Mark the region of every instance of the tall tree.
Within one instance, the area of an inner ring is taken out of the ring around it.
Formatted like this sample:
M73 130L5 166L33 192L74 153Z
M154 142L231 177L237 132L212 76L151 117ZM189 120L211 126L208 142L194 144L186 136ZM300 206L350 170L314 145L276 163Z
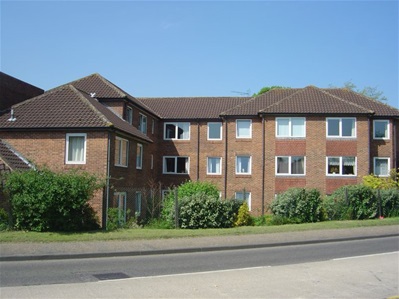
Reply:
M254 93L253 96L257 96L261 94L265 93L273 89L281 88L285 88L286 87L278 86L267 86L262 88L261 88L258 93Z
M362 89L357 88L357 86L351 81L346 81L344 84L344 88L346 88L352 91L354 91L370 98L381 101L385 102L388 100L387 99L384 95L383 97L383 92L377 89L379 88L375 87L371 87L369 86L365 87Z

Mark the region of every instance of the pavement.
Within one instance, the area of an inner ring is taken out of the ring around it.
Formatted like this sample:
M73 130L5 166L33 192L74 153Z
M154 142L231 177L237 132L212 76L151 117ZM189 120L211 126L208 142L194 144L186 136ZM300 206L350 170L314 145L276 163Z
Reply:
M310 231L277 233L242 235L209 237L177 238L148 240L116 241L64 242L36 243L4 243L0 244L0 261L48 260L57 259L95 258L104 257L130 256L181 253L213 251L243 249L273 247L288 245L296 245L318 243L333 242L341 240L355 240L371 238L377 238L389 236L399 236L399 225L391 225L387 226L365 227L346 229L314 230Z

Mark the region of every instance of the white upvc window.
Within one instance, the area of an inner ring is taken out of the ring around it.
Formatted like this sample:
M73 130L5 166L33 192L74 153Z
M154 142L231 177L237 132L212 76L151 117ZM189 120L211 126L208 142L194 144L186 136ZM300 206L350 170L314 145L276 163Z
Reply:
M190 140L190 123L188 122L178 122L174 123L168 122L164 124L164 139L167 140Z
M143 134L147 134L147 116L144 116L146 115L140 113L139 116L139 129Z
M68 164L86 164L86 144L87 134L85 133L69 133L67 134L66 135L66 148L65 163Z
M374 157L374 175L384 177L388 177L390 174L390 158L384 157Z
M252 121L247 119L239 119L241 120L236 120L236 138L252 138Z
M243 156L236 156L236 174L240 174L249 175L251 174L251 156L247 156L241 155Z
M208 124L208 128L207 132L208 140L222 140L222 123L220 122L209 122Z
M246 202L248 206L250 212L251 210L251 192L242 191L240 192L235 192L235 199L244 202Z
M276 175L305 175L305 157L303 156L280 156L276 157Z
M208 157L207 160L207 174L210 175L219 175L221 174L222 162L222 158L220 157Z
M133 120L133 109L131 107L127 106L126 109L126 121L130 124L132 124Z
M389 120L374 120L373 123L373 135L374 139L390 139L389 126Z
M128 165L128 158L129 142L128 140L118 137L116 137L115 142L115 166L127 167Z
M276 118L276 137L306 137L306 119L303 117L278 117L280 118Z
M142 207L142 192L140 191L136 191L135 204L135 216L137 216L141 215Z
M329 176L356 176L357 166L357 164L356 157L344 157L340 156L342 157L327 157L326 159L326 163L327 167L326 170L326 174Z
M136 162L136 168L138 169L142 169L143 153L143 145L141 144L137 144Z
M356 136L356 118L327 118L326 121L326 125L327 137L334 138L355 138Z
M163 173L166 174L188 174L189 172L189 157L173 156L164 156L163 159Z
M114 195L114 200L117 206L118 212L118 221L120 225L126 223L126 205L127 193L125 192L115 192Z

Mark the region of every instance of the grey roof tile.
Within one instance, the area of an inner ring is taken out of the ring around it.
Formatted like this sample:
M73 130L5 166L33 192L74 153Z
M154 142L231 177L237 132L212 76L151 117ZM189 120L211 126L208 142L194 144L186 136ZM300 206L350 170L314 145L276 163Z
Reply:
M32 168L32 167L28 161L18 152L7 143L4 141L0 139L0 157L6 164L11 170L28 170Z

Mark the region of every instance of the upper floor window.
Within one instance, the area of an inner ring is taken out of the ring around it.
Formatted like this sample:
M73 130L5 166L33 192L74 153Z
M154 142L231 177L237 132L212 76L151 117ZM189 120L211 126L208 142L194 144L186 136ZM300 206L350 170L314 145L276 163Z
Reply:
M189 140L190 138L190 123L188 122L178 122L176 123L165 123L164 126L164 139L167 140Z
M276 157L276 174L279 175L304 175L305 173L305 157L303 156L279 156L281 157Z
M221 140L222 138L222 123L218 122L209 122L208 125L208 140Z
M378 176L389 176L390 174L390 159L388 158L375 157L374 160L374 174Z
M246 192L245 190L240 192L235 192L235 199L244 202L246 202L248 206L250 212L251 210L251 192Z
M356 157L327 157L327 175L351 176L355 176L356 174Z
M188 174L189 172L189 158L187 157L178 157L166 156L164 157L163 158L163 173L168 174Z
M208 157L207 160L207 174L214 175L220 175L221 173L221 158L219 157Z
M129 144L128 140L120 138L121 137L116 137L115 144L115 164L116 166L120 166L127 167L128 165L128 152Z
M139 127L138 127L140 131L144 134L147 134L147 116L144 115L140 113L139 116Z
M250 120L236 120L236 138L252 138L252 121Z
M333 137L352 138L356 137L356 118L327 118L327 137Z
M276 118L276 136L279 137L305 137L306 135L305 122L305 118L301 117L294 117L292 118Z
M69 133L71 134L66 134L66 164L85 164L86 162L86 138L88 136L84 133Z
M373 125L374 131L373 129L374 135L374 139L389 139L389 120L374 120Z
M236 174L251 174L251 156L236 156Z
M132 108L128 106L126 109L126 121L130 124L132 124L133 120L133 110Z
M143 145L141 144L137 144L137 148L136 163L136 168L138 169L142 169L143 153Z

